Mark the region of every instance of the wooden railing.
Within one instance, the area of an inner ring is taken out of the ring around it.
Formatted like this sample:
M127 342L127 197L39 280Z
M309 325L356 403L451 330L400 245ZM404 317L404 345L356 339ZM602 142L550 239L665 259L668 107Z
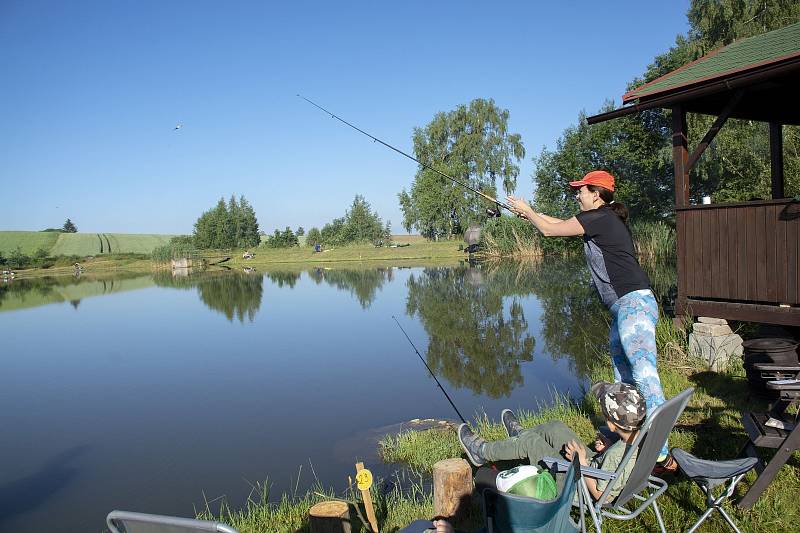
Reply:
M678 289L680 299L707 299L745 303L775 305L783 304L796 305L800 304L800 204L787 199L728 204L717 204L677 208L678 254Z

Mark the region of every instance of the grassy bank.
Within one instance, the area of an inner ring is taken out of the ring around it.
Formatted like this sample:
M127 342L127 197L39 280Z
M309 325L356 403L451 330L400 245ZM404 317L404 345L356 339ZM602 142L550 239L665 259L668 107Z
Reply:
M713 373L686 357L686 333L674 329L670 320L662 320L658 327L660 374L668 398L688 387L695 387L695 393L670 438L670 445L683 448L703 458L725 459L735 457L747 438L740 421L740 411L764 409L764 403L749 399L743 369L738 365L723 373ZM743 531L794 530L796 516L800 516L800 453L795 453L794 457L783 467L775 480L750 511L742 511L728 505L727 508ZM325 497L318 491L310 491L304 495L284 496L280 503L269 503L267 495L260 493L240 511L206 509L204 517L218 516L244 533L260 531L307 531L308 524L305 518L311 505ZM463 456L452 427L418 432L411 431L384 438L381 445L386 462L406 464L423 477L437 460ZM423 482L419 482L382 493L376 490L373 495L379 502L379 521L382 531L395 531L415 518L432 516L433 510L429 484ZM520 415L525 428L554 419L563 421L575 429L584 441L591 441L600 418L598 406L588 395L574 400L556 394L550 404L535 406ZM671 486L658 502L669 531L685 530L696 521L705 508L705 496L694 484L678 476L666 478ZM492 440L503 438L504 434L496 413L476 415L473 425L482 436ZM648 511L631 524L609 521L604 523L607 531L645 531L658 529L652 511ZM606 354L597 351L591 379L609 379L611 373ZM714 531L727 528L716 513L704 525L703 531ZM481 525L477 505L470 523L461 525L467 530L477 530ZM756 476L751 472L737 488L737 496L741 496Z
M233 250L227 253L217 252L203 254L211 263L224 257L231 257L224 264L231 266L253 266L283 263L311 263L316 264L340 262L429 260L434 259L459 259L468 257L463 251L463 242L454 240L450 241L429 242L421 238L406 238L407 246L393 248L389 247L377 247L367 244L352 245L325 249L320 252L314 252L312 247L276 248L258 247L250 250L256 255L253 259L243 259L242 255L245 250Z
M260 271L286 267L300 269L315 265L326 265L336 263L344 265L368 262L370 266L408 266L437 263L452 263L468 256L463 251L463 242L454 240L450 241L429 242L420 237L412 236L394 237L395 242L408 245L394 248L369 245L353 245L328 249L315 253L311 247L277 248L258 247L250 250L256 255L253 259L242 259L245 249L217 251L203 251L199 255L211 262L234 268L254 267ZM165 264L153 262L148 255L133 253L114 253L92 256L73 255L46 259L47 268L28 268L15 270L18 278L49 275L68 275L73 273L73 262L79 262L89 272L104 272L113 270L144 271L162 268Z
M44 268L29 268L14 271L18 279L48 276L65 276L74 274L74 262L79 262L84 269L84 273L106 273L115 271L134 272L148 272L153 270L153 264L148 255L142 254L111 254L102 256L88 257L68 256L54 259L51 266Z

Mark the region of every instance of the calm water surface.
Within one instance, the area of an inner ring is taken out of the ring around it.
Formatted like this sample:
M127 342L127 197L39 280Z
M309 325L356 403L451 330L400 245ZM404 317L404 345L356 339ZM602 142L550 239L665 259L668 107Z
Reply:
M0 288L2 438L0 442L0 531L43 532L57 522L62 531L103 531L104 517L112 508L190 516L208 500L226 499L233 506L243 505L254 483L269 479L274 499L284 490L307 487L316 479L340 491L358 459L385 476L395 467L380 464L375 441L413 418L456 419L455 414L391 318L397 317L466 417L484 411L494 418L504 406L533 408L555 391L573 394L585 386L586 346L605 336L605 316L593 296L583 267L561 261L532 266L328 269L258 273L219 271L174 278L170 275L95 277L15 281Z

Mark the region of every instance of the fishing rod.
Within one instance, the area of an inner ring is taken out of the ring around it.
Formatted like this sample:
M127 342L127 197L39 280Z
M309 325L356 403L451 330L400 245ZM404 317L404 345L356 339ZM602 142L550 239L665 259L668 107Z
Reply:
M415 351L418 356L425 366L457 414L463 423L467 423L450 397L437 378L408 335L394 315L391 315Z
M418 159L399 149L370 134L347 121L331 112L307 98L297 93L297 96L337 120L377 142L398 153L414 161L424 168L432 171L471 191L489 201L515 214L510 206L500 201L441 171L429 165L422 162ZM498 212L495 216L499 216Z

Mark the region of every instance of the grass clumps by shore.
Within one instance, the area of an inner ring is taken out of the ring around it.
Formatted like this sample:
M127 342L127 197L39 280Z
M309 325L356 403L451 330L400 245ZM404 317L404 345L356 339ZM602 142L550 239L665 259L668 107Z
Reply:
M232 510L224 500L220 502L206 502L206 508L197 515L202 519L222 521L243 533L273 532L278 533L300 533L309 531L308 514L311 507L320 501L335 500L345 501L349 504L352 529L353 533L368 532L369 528L364 526L366 515L359 491L352 486L343 495L317 485L303 494L283 495L278 502L270 502L269 483L255 485L252 495L242 510ZM396 531L415 519L433 515L433 498L429 491L425 490L421 481L407 481L402 483L394 479L390 489L381 488L382 484L374 483L371 493L380 531Z

